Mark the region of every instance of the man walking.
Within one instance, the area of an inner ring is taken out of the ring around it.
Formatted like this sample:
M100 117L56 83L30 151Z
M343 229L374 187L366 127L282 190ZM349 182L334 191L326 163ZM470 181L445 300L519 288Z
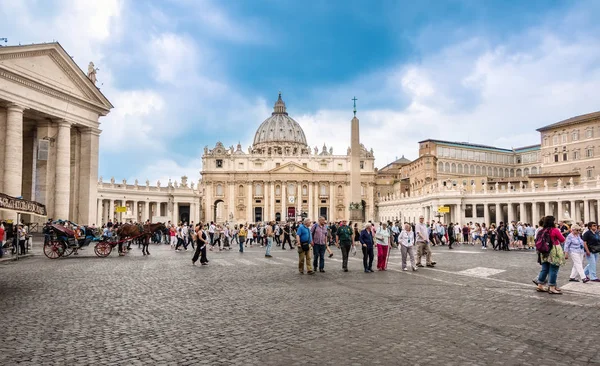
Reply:
M299 226L296 232L296 238L297 248L299 255L299 270L300 274L304 274L304 263L306 263L307 274L313 274L311 263L310 252L312 240L311 231L307 228L310 224L310 218L305 218L303 222Z
M265 226L266 246L266 250L265 257L270 258L273 256L270 254L273 243L274 235L273 226L273 222L268 222L266 226Z
M421 259L424 254L426 257L426 263L427 267L434 267L431 258L431 250L429 246L428 233L427 228L424 223L424 217L421 215L419 218L419 223L416 225L415 230L417 246L417 267L424 267L421 263Z
M291 235L290 229L291 231L289 223L286 223L284 227L283 228L283 233L282 250L285 250L285 247L286 241L291 249L293 249L290 238L290 233Z
M369 273L374 272L372 269L372 264L374 259L373 244L373 237L371 229L371 223L367 223L365 227L361 232L359 238L359 242L361 243L363 255L363 264L365 273Z
M348 259L352 244L352 238L353 232L351 228L347 224L346 220L342 220L339 227L336 232L336 246L341 249L342 255L342 267L344 272L348 272Z
M316 224L312 227L311 232L313 241L312 242L314 259L313 257L313 266L316 270L319 266L319 272L325 272L324 267L324 260L327 243L328 231L327 225L325 225L325 219L322 215Z

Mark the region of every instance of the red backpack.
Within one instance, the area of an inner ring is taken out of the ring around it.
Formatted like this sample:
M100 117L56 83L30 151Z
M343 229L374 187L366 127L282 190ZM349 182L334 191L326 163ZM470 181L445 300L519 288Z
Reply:
M545 228L538 233L538 234L536 238L535 245L537 251L542 254L548 254L552 248L552 244L553 245L551 241L550 234L551 229Z

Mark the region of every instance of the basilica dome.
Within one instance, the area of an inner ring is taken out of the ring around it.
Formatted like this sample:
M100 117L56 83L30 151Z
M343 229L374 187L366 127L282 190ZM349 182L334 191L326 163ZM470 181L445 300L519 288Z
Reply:
M286 111L286 106L279 93L279 97L274 106L274 110L271 116L264 121L259 127L255 135L253 144L255 148L259 148L272 145L283 146L301 145L301 147L307 147L307 142L304 132L299 123L290 117Z

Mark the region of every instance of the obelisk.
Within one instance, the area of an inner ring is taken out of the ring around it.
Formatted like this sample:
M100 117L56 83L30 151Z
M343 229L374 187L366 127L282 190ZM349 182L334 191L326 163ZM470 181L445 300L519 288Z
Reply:
M350 199L350 205L349 209L350 213L350 220L357 222L364 222L361 192L360 153L359 121L356 115L356 98L351 99L354 101L354 116L351 122L351 160L350 183L351 190Z

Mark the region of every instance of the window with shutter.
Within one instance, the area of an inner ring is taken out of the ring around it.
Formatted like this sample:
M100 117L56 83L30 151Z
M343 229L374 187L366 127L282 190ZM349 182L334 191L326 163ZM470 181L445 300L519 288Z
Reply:
M40 160L46 161L48 160L49 152L49 140L41 139L38 142L38 155L37 159Z

